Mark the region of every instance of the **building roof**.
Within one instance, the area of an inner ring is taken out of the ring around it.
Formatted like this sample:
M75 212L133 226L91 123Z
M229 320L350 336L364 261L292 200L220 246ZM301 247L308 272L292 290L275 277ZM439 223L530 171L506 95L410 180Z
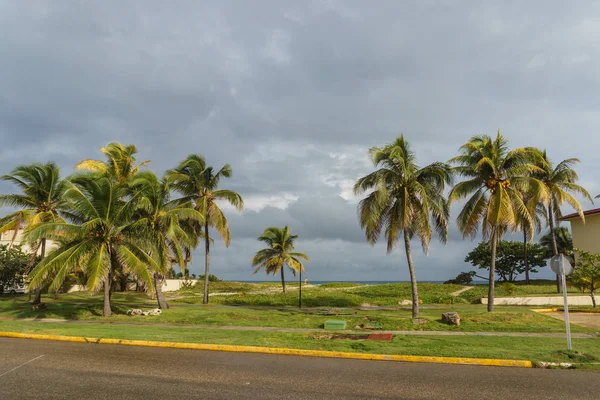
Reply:
M584 216L592 215L596 214L600 214L600 208L595 208L597 209L593 209L589 210L583 212ZM578 213L573 213L562 217L562 220L567 220L580 217Z

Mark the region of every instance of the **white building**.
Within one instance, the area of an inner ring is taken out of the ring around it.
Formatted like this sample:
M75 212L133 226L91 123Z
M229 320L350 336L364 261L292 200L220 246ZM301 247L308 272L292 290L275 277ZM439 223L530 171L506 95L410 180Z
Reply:
M0 244L17 245L22 244L22 251L30 253L33 251L30 245L22 243L23 230L19 229L15 235L15 231L13 230L2 233L0 233ZM47 252L55 247L55 243L51 241L47 241L46 248L46 252ZM41 252L41 248L38 249L38 254L42 253Z

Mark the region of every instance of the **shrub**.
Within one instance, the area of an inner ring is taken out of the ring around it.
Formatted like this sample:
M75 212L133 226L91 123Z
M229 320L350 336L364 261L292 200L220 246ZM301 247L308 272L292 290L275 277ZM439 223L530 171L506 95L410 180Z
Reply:
M508 282L506 282L502 284L502 288L506 295L513 295L516 293L517 287L514 283Z

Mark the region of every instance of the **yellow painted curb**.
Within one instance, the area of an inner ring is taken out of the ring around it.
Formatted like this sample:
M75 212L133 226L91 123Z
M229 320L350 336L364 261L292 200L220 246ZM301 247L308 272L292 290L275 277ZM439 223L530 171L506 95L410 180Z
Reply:
M73 336L47 335L12 332L0 332L0 337L59 341L102 344L111 344L135 346L185 349L234 352L272 354L317 357L371 360L411 362L454 364L489 366L514 367L533 368L532 361L520 360L490 359L446 357L426 356L392 355L356 353L330 351L310 350L246 346L168 342L135 340L81 337Z
M530 309L534 312L543 313L552 312L556 312L560 310L557 308L547 308L545 309Z

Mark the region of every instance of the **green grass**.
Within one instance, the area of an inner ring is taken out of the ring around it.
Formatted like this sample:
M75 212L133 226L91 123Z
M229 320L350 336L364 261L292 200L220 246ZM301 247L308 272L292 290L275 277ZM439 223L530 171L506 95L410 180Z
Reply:
M517 332L563 332L564 328L563 322L545 315L533 312L526 307L498 307L494 313L488 313L483 305L469 305L465 304L428 306L421 307L421 320L417 325L413 322L409 308L390 310L362 310L354 308L326 308L314 309L308 308L300 310L295 307L260 307L254 306L236 307L213 304L208 306L171 302L171 308L154 317L132 317L125 315L128 308L142 308L147 309L156 307L156 302L140 293L114 293L112 305L115 315L107 318L102 316L102 296L98 294L94 296L84 293L74 293L64 296L57 300L43 298L48 306L47 310L40 312L33 312L26 296L6 297L0 301L0 316L7 318L31 318L44 319L53 318L94 321L172 324L176 325L189 324L215 326L242 326L321 329L327 319L345 319L350 330L367 322L379 322L384 330L410 330L471 332L478 331ZM441 322L441 314L446 311L457 311L461 317L462 323L460 327L447 325ZM592 329L573 325L573 332L594 333ZM297 293L290 293L284 298L289 298L295 304Z
M411 287L409 283L403 283L372 285L348 285L348 283L338 283L334 284L303 288L303 305L307 307L355 307L365 304L380 306L397 306L400 301L411 299ZM249 291L245 291L236 295L211 297L211 302L215 304L257 306L293 306L297 304L298 291L294 289L289 291L286 296L278 290L264 294L253 294ZM420 298L424 304L451 304L454 302L467 303L469 302L460 298L451 297L451 293L461 289L463 285L444 285L423 283L418 285ZM174 298L174 302L193 304L201 303L203 291L199 289L177 293L167 293L168 297ZM214 292L211 285L211 292Z
M382 342L362 340L339 340L321 339L315 334L247 331L229 331L205 329L173 328L149 326L139 326L133 329L129 326L102 324L87 324L83 325L59 323L47 323L16 321L0 321L0 330L5 331L101 338L111 338L217 344L243 345L367 353L461 357L517 359L536 361L571 362L572 355L564 351L565 344L563 339L545 338L508 337L456 336L395 336L392 342ZM576 357L589 363L578 365L578 368L597 368L596 362L600 359L600 347L599 339L575 339L573 343L574 349L582 354Z
M319 284L318 287L321 288L346 288L350 287L365 286L362 284L351 282L328 282L330 283Z

